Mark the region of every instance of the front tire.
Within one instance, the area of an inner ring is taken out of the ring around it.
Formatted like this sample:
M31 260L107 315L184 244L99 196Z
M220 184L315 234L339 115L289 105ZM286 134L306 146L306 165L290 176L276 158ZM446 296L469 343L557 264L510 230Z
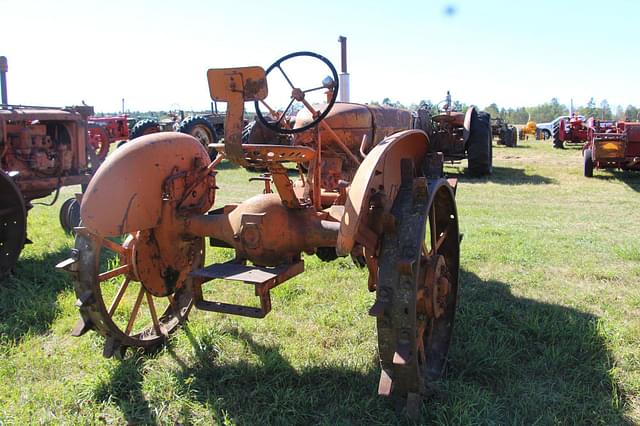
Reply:
M583 153L583 173L585 177L593 177L593 171L594 167L592 155L592 150L590 149L586 149Z

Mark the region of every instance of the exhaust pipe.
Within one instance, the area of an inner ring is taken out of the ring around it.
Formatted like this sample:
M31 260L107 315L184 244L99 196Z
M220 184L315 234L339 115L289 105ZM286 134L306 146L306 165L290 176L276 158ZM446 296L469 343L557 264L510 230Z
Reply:
M3 106L8 105L7 95L6 78L6 74L8 70L8 64L6 56L0 56L0 85L1 103Z
M347 71L347 66L346 37L340 35L338 41L341 45L341 72L339 76L339 98L340 102L350 102L349 79L349 75Z

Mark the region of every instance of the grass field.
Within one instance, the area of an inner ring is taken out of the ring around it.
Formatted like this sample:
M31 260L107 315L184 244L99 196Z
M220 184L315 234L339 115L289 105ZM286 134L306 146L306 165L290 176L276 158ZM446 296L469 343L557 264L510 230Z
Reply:
M549 143L531 141L514 148L494 147L494 176L476 181L463 176L464 167L447 167L447 173L460 175L457 200L463 239L458 309L447 375L423 406L421 424L640 424L640 220L640 174L598 171L592 179L582 177L580 149L553 150ZM154 354L133 354L123 361L102 358L103 339L93 333L75 339L68 334L78 318L72 281L65 274L54 270L54 265L65 258L74 241L58 227L58 202L55 207L34 207L29 217L29 238L35 242L24 250L14 277L2 283L0 302L0 424L24 424L403 424L411 422L396 415L392 405L376 395L379 374L374 320L366 314L375 296L366 290L366 273L344 258L327 264L307 255L306 272L273 291L273 311L264 321L193 311L188 324L174 335L168 346ZM218 204L239 201L260 191L259 183L247 183L247 172L224 164L218 175ZM250 287L226 284L213 286L211 298L246 303L254 301ZM229 257L229 252L209 250L209 259Z

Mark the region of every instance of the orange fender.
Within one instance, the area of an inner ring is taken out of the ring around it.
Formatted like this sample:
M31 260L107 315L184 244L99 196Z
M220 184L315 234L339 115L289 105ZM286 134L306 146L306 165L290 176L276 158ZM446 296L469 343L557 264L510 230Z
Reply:
M420 170L428 148L428 136L422 130L406 130L392 135L386 138L372 149L362 162L356 173L349 189L344 211L341 221L336 250L339 255L343 256L349 254L353 248L362 226L366 226L366 221L362 219L367 213L370 197L375 193L380 191L384 192L386 201L384 207L386 212L390 211L401 183L401 170L400 165L402 159L413 159L415 169Z
M209 155L200 142L192 136L180 133L166 132L146 135L124 145L108 156L91 180L82 198L80 214L83 226L88 228L92 232L102 236L116 236L135 231L153 228L159 224L161 216L163 196L163 183L168 176L206 166L210 163Z

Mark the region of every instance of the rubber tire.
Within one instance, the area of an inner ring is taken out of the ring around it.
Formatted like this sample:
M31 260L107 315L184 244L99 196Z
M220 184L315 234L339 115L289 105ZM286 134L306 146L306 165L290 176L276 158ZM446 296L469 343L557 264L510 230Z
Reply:
M585 177L593 177L593 172L594 166L592 156L592 150L590 149L586 149L583 153L583 173Z
M550 139L551 137L552 136L550 131L546 129L543 129L542 131L543 139L546 140Z
M11 273L17 262L26 240L27 224L27 211L23 196L21 192L11 177L3 171L0 171L0 209L7 211L0 219L4 225L0 227L0 241L2 244L0 247L0 279ZM12 210L7 210L12 207Z
M558 127L553 129L553 147L557 149L562 149L564 148L563 141L560 140L559 131L559 124Z
M492 148L490 119L490 115L485 112L476 112L474 111L471 116L470 132L467 144L467 148L468 168L469 174L476 177L490 175L492 172Z
M147 134L156 133L160 131L159 123L155 120L151 119L145 119L137 122L132 129L130 135L130 140Z
M204 129L210 134L208 135L210 142L206 143L201 142L209 154L209 156L212 161L216 158L218 153L216 149L208 147L209 143L218 143L218 137L214 128L208 120L201 116L191 116L180 123L178 131L196 137L194 133L199 127Z

